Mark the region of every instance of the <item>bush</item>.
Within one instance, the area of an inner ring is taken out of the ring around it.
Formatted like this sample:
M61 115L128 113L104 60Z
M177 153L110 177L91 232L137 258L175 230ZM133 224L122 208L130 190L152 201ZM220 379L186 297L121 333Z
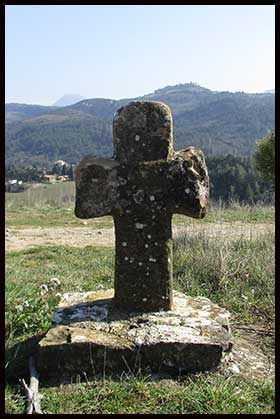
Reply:
M255 155L255 162L257 171L262 175L264 179L270 181L274 183L275 181L275 134L276 133L272 132L257 142L257 147Z

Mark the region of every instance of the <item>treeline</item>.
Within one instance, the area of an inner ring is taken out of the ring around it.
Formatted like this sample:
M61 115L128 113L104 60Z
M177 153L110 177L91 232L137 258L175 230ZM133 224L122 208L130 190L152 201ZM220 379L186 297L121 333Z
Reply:
M64 164L60 164L57 162L53 165L52 169L48 171L44 168L40 168L35 165L31 166L27 166L10 164L6 164L5 169L5 181L11 180L13 179L28 183L29 182L41 182L45 174L51 174L59 176L68 176L69 180L74 180L75 170L75 164L69 164L64 161Z
M5 181L11 180L14 179L25 182L40 182L43 173L43 169L40 169L35 166L16 166L11 164L7 164L6 166L5 164Z
M226 156L208 157L206 159L210 180L210 194L211 200L215 201L222 200L226 202L233 200L246 203L263 202L267 202L271 200L273 189L272 183L264 180L256 171L254 157L238 157L231 155ZM6 179L16 179L25 182L40 181L44 170L34 166L26 167L22 166L6 165L5 175ZM73 180L73 169L74 165L63 166L59 168L54 165L51 172L63 175L68 174L70 179Z
M266 202L271 201L274 188L272 183L264 180L256 171L254 157L238 157L231 155L226 156L208 157L206 159L210 180L210 195L212 200L222 200L226 202L233 200L246 203L252 203L261 201Z
M89 117L83 114L71 115L45 115L38 119L34 118L31 120L7 125L6 132L6 138L5 159L7 163L15 164L30 165L35 164L39 167L45 165L49 170L51 162L61 159L68 161L78 161L84 156L90 154L94 154L98 156L108 156L112 154L111 124L106 121L99 120L93 116Z

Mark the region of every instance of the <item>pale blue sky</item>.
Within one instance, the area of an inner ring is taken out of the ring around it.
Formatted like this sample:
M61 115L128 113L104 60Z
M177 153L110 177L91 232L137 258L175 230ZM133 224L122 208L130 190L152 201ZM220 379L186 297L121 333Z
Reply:
M63 5L5 5L6 27L6 102L30 103L46 105L51 105L64 94L77 93L88 98L99 97L116 99L135 97L150 93L159 88L180 83L194 82L213 90L260 92L275 87L275 6L247 5L207 5L162 5L156 6L142 5Z

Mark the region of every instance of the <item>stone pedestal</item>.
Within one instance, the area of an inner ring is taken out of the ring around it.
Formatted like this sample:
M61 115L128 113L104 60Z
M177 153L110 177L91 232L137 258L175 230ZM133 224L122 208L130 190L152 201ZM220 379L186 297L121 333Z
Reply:
M139 368L145 372L167 373L176 375L213 369L219 365L224 351L228 351L232 345L229 324L229 313L206 298L200 297L193 298L178 292L174 291L173 296L173 309L169 311L153 312L148 313L124 312L115 307L113 303L113 288L105 291L65 294L54 314L53 325L44 337L39 343L37 365L42 381L55 381L66 382L86 375L88 379L100 374L111 374L125 372L136 372Z

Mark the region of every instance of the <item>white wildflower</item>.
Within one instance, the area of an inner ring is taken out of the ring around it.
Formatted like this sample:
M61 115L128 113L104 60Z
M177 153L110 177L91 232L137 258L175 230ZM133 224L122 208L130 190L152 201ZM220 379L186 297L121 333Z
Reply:
M227 369L234 374L238 374L240 373L240 369L239 368L235 363L232 363Z
M41 290L40 295L43 295L49 291L48 288L49 287L45 284L41 284L43 285L40 285Z
M56 287L61 285L61 283L59 279L54 277L55 278L51 278L49 282L50 282L50 285Z

